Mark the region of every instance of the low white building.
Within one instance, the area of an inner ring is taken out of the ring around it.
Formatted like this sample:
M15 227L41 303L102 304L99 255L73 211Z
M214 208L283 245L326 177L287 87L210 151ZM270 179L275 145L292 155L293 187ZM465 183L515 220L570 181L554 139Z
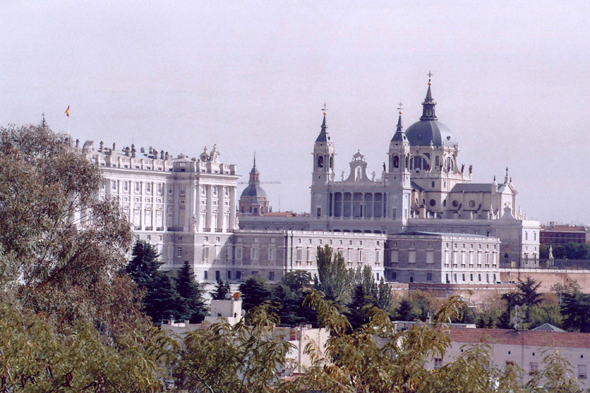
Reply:
M500 329L458 329L454 328L450 330L451 344L444 358L434 358L429 365L433 369L453 361L465 351L465 346L482 343L490 345L492 350L493 361L496 366L502 367L508 364L513 364L518 366L526 373L525 382L536 372L542 370L543 351L557 349L562 357L572 365L575 376L579 378L581 387L590 390L590 384L588 380L588 369L590 365L590 334L553 331L523 331Z

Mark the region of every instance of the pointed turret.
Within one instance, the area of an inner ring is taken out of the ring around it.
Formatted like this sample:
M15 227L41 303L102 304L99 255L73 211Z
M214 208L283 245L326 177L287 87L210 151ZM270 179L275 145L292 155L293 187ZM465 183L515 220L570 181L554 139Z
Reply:
M422 103L423 107L423 114L420 120L437 120L437 117L435 115L435 111L436 101L433 99L431 89L431 79L432 73L429 73L428 89L426 95L425 99Z
M321 130L316 142L326 142L330 140L330 138L327 132L328 125L327 127L326 122L326 112L324 112L323 117L323 121L321 126Z
M253 166L250 172L249 186L250 185L254 185L259 184L259 172L256 166L256 155L254 154L253 162Z
M401 141L407 141L407 138L405 133L403 129L401 103L400 104L399 111L399 115L398 122L396 127L396 131L392 139L392 142L396 141L400 142Z

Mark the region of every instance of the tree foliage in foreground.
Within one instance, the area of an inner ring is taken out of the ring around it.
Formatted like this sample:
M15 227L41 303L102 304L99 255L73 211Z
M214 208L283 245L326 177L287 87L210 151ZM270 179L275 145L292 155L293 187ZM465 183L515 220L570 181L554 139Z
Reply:
M396 331L386 312L376 307L366 310L370 322L351 332L349 320L341 313L340 307L336 302L326 299L322 293L313 291L306 299L306 303L317 311L320 324L331 332L325 349L311 343L306 348L306 352L312 355L315 364L301 377L281 386L279 391L305 391L312 390L325 392L376 393L384 392L425 393L455 392L476 393L500 392L507 393L548 391L553 392L581 392L570 364L554 352L547 352L543 359L543 368L529 381L525 383L523 370L511 365L500 367L493 363L491 347L481 344L466 346L461 356L440 368L432 370L426 366L434 358L444 358L450 344L450 338L447 321L459 317L464 303L456 297L451 297L432 318L432 323L414 327L405 331ZM541 389L543 385L549 390Z
M190 392L234 393L235 392L270 393L275 391L274 387L280 384L280 369L289 368L290 362L286 356L293 347L285 337L276 336L274 328L279 322L277 315L269 311L269 305L262 305L251 309L241 321L233 326L226 323L217 323L190 333L185 338L178 366L175 370L178 388Z
M5 296L10 296L23 307L44 314L65 328L81 320L88 320L104 331L115 332L121 325L122 320L132 320L137 313L136 300L126 279L118 274L126 262L125 256L131 244L132 234L130 226L114 203L97 199L103 183L100 170L71 146L71 142L66 135L55 134L44 126L0 127L0 288Z

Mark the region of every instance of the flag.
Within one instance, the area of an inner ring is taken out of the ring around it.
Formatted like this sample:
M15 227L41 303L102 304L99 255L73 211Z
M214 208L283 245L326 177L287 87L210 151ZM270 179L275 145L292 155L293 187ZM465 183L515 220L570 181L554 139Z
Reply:
M70 106L68 106L65 112L66 116L69 117L70 115Z

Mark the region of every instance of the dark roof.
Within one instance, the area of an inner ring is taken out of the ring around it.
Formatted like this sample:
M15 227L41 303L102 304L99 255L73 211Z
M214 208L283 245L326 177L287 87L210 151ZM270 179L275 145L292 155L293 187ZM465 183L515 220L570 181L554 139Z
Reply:
M590 349L590 334L586 333L543 331L521 331L502 329L451 329L451 340L455 342L464 343L482 343L512 345L547 346L559 348L586 348Z
M486 193L491 193L494 187L493 183L459 183L454 186L451 192L458 192L477 193L481 192Z
M434 147L441 147L443 143L448 146L457 145L457 141L449 128L437 120L421 120L411 125L406 131L406 134L411 146L430 146L431 140Z
M459 233L445 232L436 232L416 231L412 231L408 232L401 232L394 235L411 236L435 236L442 237L440 236L467 237L476 237L485 238L489 237L484 235L478 234Z
M411 186L414 190L415 189L419 191L424 191L424 189L420 186L414 182L412 180L411 185Z
M264 190L257 184L250 184L249 186L244 189L241 195L241 197L266 197L266 194Z
M557 327L551 324L547 323L545 323L533 329L530 330L533 331L544 331L561 332L565 332L564 330Z
M327 129L328 127L326 124L326 116L324 112L323 122L321 128L320 134L318 136L316 140L316 142L326 142L330 140L330 138L327 133Z

